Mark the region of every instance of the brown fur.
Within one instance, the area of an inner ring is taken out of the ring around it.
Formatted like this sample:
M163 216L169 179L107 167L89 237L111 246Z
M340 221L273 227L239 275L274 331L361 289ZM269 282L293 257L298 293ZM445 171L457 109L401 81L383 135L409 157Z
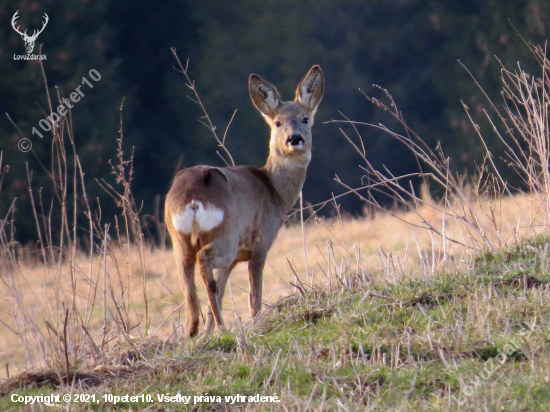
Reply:
M252 101L271 127L270 153L265 166L259 169L249 166L219 168L208 166L197 166L182 170L178 173L166 198L165 213L167 227L172 239L178 272L184 279L186 297L187 331L191 337L199 331L199 305L194 277L194 265L198 263L201 276L206 287L209 303L206 330L212 331L215 323L218 328L222 328L221 304L229 274L239 261L248 261L250 290L250 311L252 318L261 310L262 296L262 278L267 254L288 212L295 202L305 180L307 166L311 157L311 128L316 109L322 98L324 85L322 70L315 65L297 87L295 102L281 102L278 91L269 83L256 75L250 75L249 86ZM223 220L217 227L197 233L196 239L174 227L173 217L182 213L193 200L212 205L223 212ZM213 269L217 269L217 282L213 275Z

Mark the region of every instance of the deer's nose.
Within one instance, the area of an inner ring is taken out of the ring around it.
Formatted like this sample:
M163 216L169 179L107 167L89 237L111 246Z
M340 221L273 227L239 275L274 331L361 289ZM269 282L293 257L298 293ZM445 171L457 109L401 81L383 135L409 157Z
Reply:
M304 140L302 136L298 134L294 134L292 135L291 135L287 138L286 143L287 145L294 146L302 145L304 142Z

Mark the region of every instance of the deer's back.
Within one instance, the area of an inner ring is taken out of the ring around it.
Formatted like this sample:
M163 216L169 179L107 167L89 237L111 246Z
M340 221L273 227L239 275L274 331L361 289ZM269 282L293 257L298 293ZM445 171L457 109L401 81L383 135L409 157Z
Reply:
M193 199L222 210L224 214L223 222L217 231L237 232L239 237L239 244L249 244L259 232L266 241L272 242L283 222L285 213L282 200L266 172L262 169L246 166L229 167L219 168L210 166L200 165L182 170L178 173L168 194L166 202L172 213L180 214Z

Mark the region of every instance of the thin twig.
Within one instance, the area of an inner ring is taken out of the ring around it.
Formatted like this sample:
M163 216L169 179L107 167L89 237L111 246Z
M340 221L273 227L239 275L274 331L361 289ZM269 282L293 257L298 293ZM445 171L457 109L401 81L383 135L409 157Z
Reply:
M183 66L176 52L176 48L170 48L179 66L179 70L175 69L185 76L187 82L186 85L194 94L194 98L190 99L199 105L203 112L205 121L198 120L207 127L213 134L219 146L225 153L229 159L228 163L223 156L220 156L228 166L235 166L234 160L231 154L225 145L225 140L229 126L230 126L236 113L236 109L227 126L222 139L219 138L216 132L216 127L213 123L198 93L195 85L195 81L191 79L188 72L189 60L187 60L185 68Z

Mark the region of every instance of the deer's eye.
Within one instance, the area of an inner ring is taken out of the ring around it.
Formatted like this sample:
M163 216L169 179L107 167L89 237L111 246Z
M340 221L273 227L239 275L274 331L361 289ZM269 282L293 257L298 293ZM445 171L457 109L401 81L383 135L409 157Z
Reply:
M302 121L304 124L308 124L309 122L309 118L305 117L302 119Z
M276 127L280 127L281 126L281 122L279 121L277 121L274 123Z

